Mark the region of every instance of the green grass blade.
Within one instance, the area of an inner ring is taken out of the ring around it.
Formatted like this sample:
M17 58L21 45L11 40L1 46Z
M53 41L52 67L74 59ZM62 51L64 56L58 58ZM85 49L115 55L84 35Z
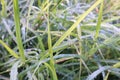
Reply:
M0 44L2 44L11 55L16 58L19 58L19 56L10 48L1 40L0 39Z
M18 0L13 0L13 3L14 15L15 26L16 32L16 38L19 51L20 56L23 61L25 61L25 58L23 45L21 35L20 23L19 12Z
M57 78L56 71L54 67L54 63L53 52L52 45L51 34L50 29L49 16L50 12L49 11L49 6L47 10L48 16L47 20L48 19L47 23L48 21L48 45L50 58L50 65L52 69L53 74L54 72L53 79L55 76L55 79L53 80L59 80Z
M103 4L104 6L103 2L102 2L100 6L100 8L98 20L97 24L96 29L95 39L97 39L97 37L98 37L101 25L102 18L103 10ZM102 1L103 1L103 0L102 0Z
M37 36L37 38L39 42L39 48L43 51L41 52L45 52L45 48L41 37Z
M98 37L101 25L102 18L103 8L103 0L102 1L102 2L100 6L99 16L98 17L98 21L96 26L96 30L95 39L94 40L96 41ZM95 48L96 46L96 42L92 47L92 49L90 51L89 56L91 56L96 52L97 48Z
M120 62L119 62L115 64L112 66L115 68L120 68Z
M61 36L59 40L55 43L53 47L55 47L59 45L60 45L61 42L69 35L70 35L70 34L76 27L76 25L77 27L79 23L89 14L92 10L96 8L96 6L97 6L103 1L101 0L97 0L86 12L81 15L80 16L78 20L65 32L63 36Z
M48 16L47 19L48 31L48 44L49 52L51 55L50 56L52 57L52 52L53 54L52 47L51 35L50 32L51 34L50 29L50 25L49 20L49 16L50 12L49 14L49 9L47 9Z
M52 74L51 78L52 76L52 80L58 80L55 72L53 68L52 70L52 68L49 64L45 63L44 62L45 66L47 66L50 70L51 72L50 76Z
M7 11L6 13L7 9L6 11L7 7L6 9L6 4L5 0L0 0L0 2L2 6L1 16L4 17L8 16L7 15Z

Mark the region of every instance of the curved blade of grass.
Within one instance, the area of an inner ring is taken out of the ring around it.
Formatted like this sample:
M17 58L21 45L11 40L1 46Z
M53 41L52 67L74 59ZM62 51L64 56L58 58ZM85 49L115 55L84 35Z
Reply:
M104 71L110 69L112 67L108 66L103 66L105 67L102 67L95 71L93 73L88 76L86 80L93 80L96 76L97 78L97 74L98 75Z
M16 58L19 58L19 56L10 48L1 40L0 39L0 44L2 44L11 55Z
M97 24L96 29L95 39L97 39L97 37L98 37L101 25L102 18L103 10L103 0L102 1L102 2L100 6L99 17L98 15L98 20Z
M99 16L98 17L98 21L96 26L96 30L95 39L94 40L96 41L98 37L101 25L102 16L103 10L103 0L102 1L100 7ZM92 49L90 51L89 56L91 56L95 53L97 49L95 49L96 45L98 48L97 43L95 43L92 47ZM102 54L101 53L101 55L102 55Z
M21 34L20 30L21 31L20 27L20 23L19 12L18 0L13 0L13 3L14 15L15 26L16 32L16 38L19 51L20 56L24 63L25 59L25 58L23 46L22 43L23 45L22 41Z
M55 74L53 74L53 78L54 80L59 80L57 78L56 71L54 67L54 63L53 52L52 45L51 34L50 29L49 16L50 12L49 14L49 6L47 10L48 16L48 20L47 18L48 22L47 20L48 26L48 45L50 58L50 65L53 70L51 71ZM50 5L50 2L49 3ZM54 78L55 76L55 79Z
M6 10L7 12L6 8L7 10L6 5L6 4L5 0L0 0L2 7L1 15L2 17L6 17L7 15Z
M37 36L37 38L39 42L39 46L43 53L44 51L45 53L45 48L41 37L39 36Z
M55 47L59 45L60 45L61 42L69 35L70 35L70 33L77 27L75 26L79 26L77 25L90 13L95 7L96 9L96 5L97 6L103 1L101 0L97 0L86 12L79 16L78 20L65 32L63 36L61 36L59 40L55 43L53 47Z
M115 64L112 66L115 68L120 68L120 62L119 62ZM108 72L107 75L106 75L104 80L108 80L108 75L109 77L110 72Z
M50 26L49 19L49 7L47 10L48 15L47 19L48 31L48 44L49 52L51 59L53 57L53 53L52 46L51 36L50 32L51 34L50 30Z
M39 60L39 62L34 64L35 65L33 65L29 67L25 70L18 74L18 77L20 77L26 74L27 72L28 71L29 71L33 69L37 66L39 67L41 65L39 64L46 63L51 60L49 59L51 58L44 58L43 60ZM76 59L80 58L84 59L84 57L82 56L77 55L79 54L61 54L54 56L54 58L55 60L63 58L68 58L72 57L73 58L78 58Z
M50 70L52 72L52 76L51 77L52 77L52 80L58 80L55 71L52 69L52 67L48 64L47 63L44 63L46 67L47 66ZM50 74L51 75L51 74Z
M112 66L115 68L120 68L120 62L119 62L115 64Z
M108 72L104 79L104 80L108 80L109 74L111 72Z

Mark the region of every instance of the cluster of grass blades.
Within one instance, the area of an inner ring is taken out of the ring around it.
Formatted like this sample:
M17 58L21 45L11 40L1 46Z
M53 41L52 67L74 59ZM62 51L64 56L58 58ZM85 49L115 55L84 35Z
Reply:
M0 0L1 9L0 10L0 79L7 80L111 80L109 79L116 80L120 80L120 53L120 31L119 27L120 17L119 10L120 12L120 5L119 7L120 2L117 0L114 4L115 0L75 0L29 0Z

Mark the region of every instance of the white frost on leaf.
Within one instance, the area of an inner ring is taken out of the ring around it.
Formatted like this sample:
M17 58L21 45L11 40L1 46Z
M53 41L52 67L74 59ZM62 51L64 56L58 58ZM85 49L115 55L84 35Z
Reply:
M10 80L18 80L17 76L18 74L18 66L20 61L17 61L12 67L10 73Z

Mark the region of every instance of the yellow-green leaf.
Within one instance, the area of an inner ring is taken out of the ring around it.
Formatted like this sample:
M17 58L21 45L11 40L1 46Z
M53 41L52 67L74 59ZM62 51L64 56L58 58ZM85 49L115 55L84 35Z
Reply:
M11 55L16 58L20 58L19 57L10 47L9 49L9 46L5 44L2 40L0 40L0 44L2 44Z

